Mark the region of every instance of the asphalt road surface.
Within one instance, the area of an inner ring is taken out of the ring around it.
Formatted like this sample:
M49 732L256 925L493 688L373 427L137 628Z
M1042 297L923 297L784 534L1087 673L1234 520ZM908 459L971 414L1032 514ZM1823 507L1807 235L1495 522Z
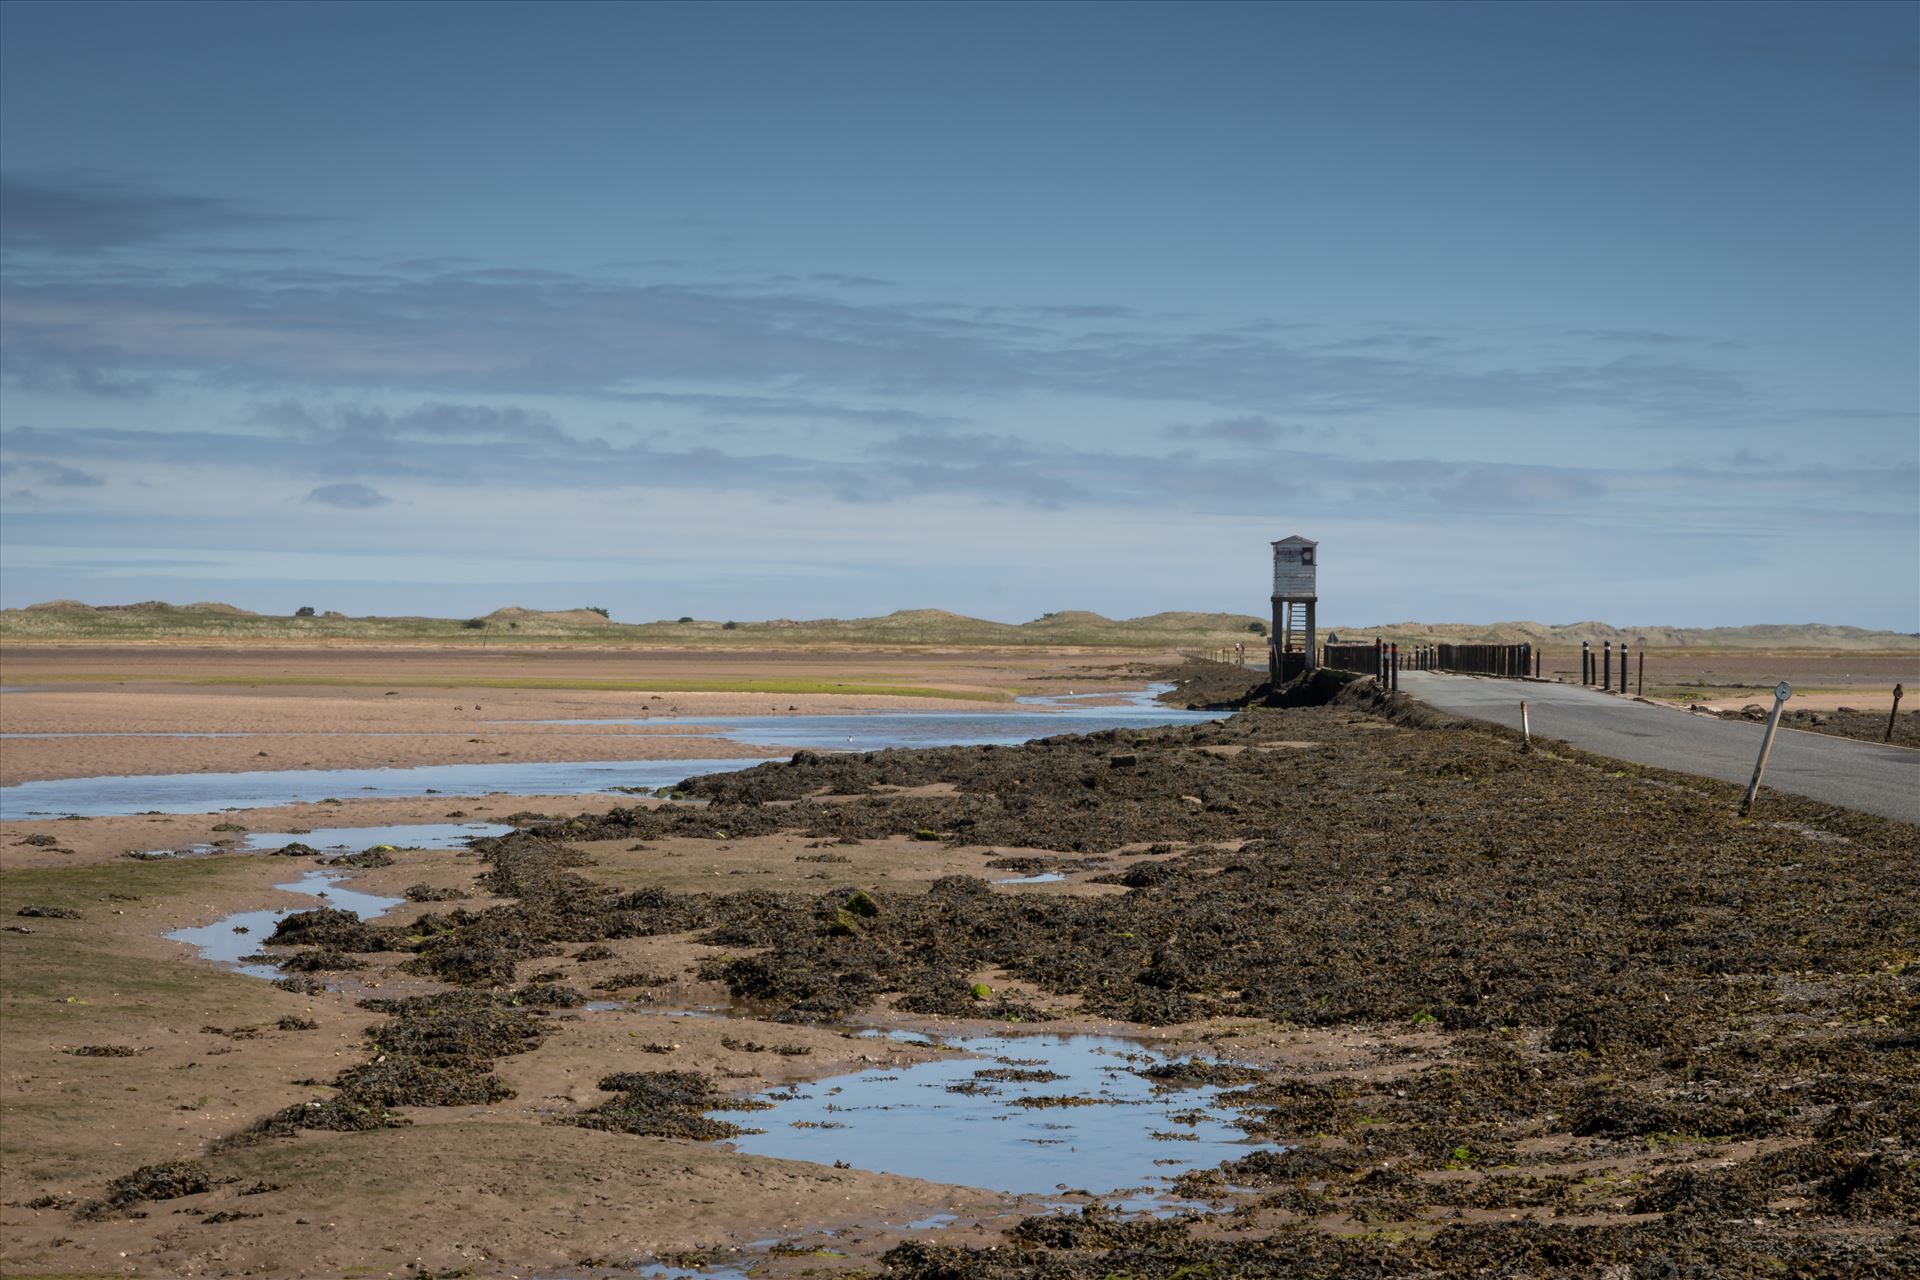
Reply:
M1402 671L1401 690L1447 712L1520 728L1520 700L1528 701L1532 733L1618 759L1715 778L1744 786L1750 777L1765 729L1762 723L1727 720L1644 703L1580 686ZM1755 812L1771 789L1912 823L1920 823L1920 751L1781 727L1777 735Z

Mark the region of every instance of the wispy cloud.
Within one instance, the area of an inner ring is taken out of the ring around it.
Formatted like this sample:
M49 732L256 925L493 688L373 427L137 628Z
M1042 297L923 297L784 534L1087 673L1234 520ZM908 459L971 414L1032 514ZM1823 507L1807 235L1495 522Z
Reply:
M1297 438L1307 434L1308 429L1298 424L1279 424L1260 416L1239 416L1195 424L1174 424L1164 428L1162 434L1172 439L1213 442L1248 448L1270 445L1284 438Z
M44 460L20 462L0 462L0 478L14 477L25 478L46 485L71 488L98 488L104 485L104 480L100 477L79 469Z
M936 414L895 407L875 407L810 398L643 391L609 392L605 398L627 403L652 404L690 409L710 417L800 419L864 423L883 426L933 428L963 425L968 419L952 415Z
M314 487L306 496L305 501L350 510L363 510L385 505L389 500L376 489L364 484L347 482Z
M901 431L876 438L850 455L802 455L774 450L730 452L706 443L678 447L638 432L615 438L569 434L561 423L538 413L450 404L398 411L316 409L291 404L272 407L270 434L14 429L0 436L12 476L94 474L106 468L251 471L265 488L299 476L308 501L352 510L382 505L396 484L409 492L506 492L528 487L584 493L624 490L757 496L759 501L868 504L947 496L993 508L1138 510L1162 519L1191 515L1265 517L1281 502L1291 511L1344 517L1363 511L1390 513L1393 520L1472 521L1508 517L1615 528L1771 532L1784 500L1804 511L1795 527L1912 529L1912 494L1920 488L1920 469L1905 459L1851 467L1798 465L1742 450L1674 466L1590 466L1473 462L1427 457L1358 457L1279 444L1214 456L1191 449L1131 451L1041 443L1005 432Z
M81 254L282 227L312 220L262 212L227 199L163 192L96 170L74 169L39 173L0 175L0 243L12 250Z
M1310 341L1281 326L1203 326L1097 303L995 308L855 301L793 287L696 286L430 260L391 269L281 265L203 273L46 262L13 274L1 330L7 373L18 384L126 397L169 377L271 390L381 389L431 394L543 394L671 403L726 416L835 418L901 427L961 424L899 401L928 397L1072 396L1218 406L1242 414L1328 417L1409 410L1536 411L1595 408L1650 423L1750 422L1763 405L1748 376L1674 340L1660 351L1605 351L1612 339L1590 334L1593 357L1543 359L1517 346L1502 350L1413 329ZM256 219L219 201L180 197L91 201L92 214L61 232L58 190L27 187L21 235L76 248L128 243ZM1117 319L1130 327L1087 331L1084 321ZM848 287L855 277L818 275L813 280ZM689 392L688 385L726 388L720 395Z

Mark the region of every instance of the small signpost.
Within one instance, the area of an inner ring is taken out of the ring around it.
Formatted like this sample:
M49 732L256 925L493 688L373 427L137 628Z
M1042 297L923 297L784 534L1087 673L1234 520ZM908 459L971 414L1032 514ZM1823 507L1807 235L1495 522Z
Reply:
M1886 732L1882 741L1890 742L1897 722L1898 708L1904 692L1902 685L1896 684L1893 691L1893 703Z
M1748 815L1761 783L1763 774L1768 761L1783 708L1792 693L1790 684L1782 680L1775 689L1776 701L1767 720L1762 742L1754 771L1739 810L1742 816Z

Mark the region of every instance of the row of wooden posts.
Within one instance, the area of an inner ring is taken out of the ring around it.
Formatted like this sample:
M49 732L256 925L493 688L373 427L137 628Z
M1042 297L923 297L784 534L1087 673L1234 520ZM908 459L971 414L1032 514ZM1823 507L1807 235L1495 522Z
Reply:
M1370 643L1331 642L1323 647L1323 666L1375 675L1385 687L1396 690L1401 669L1446 671L1516 678L1539 675L1541 653L1530 644L1506 645L1478 644L1426 644L1411 646L1403 656L1399 645L1378 639Z
M1614 655L1612 642L1603 642L1600 652L1595 653L1589 642L1582 641L1582 685L1596 685L1605 691L1614 689L1613 677ZM1623 640L1618 647L1618 661L1619 665L1618 692L1624 695L1628 690L1629 666L1629 646ZM1637 697L1643 692L1645 652L1644 646L1638 653L1638 671L1634 691Z
M1440 644L1424 646L1426 669L1519 678L1539 675L1541 655L1530 643L1516 644Z

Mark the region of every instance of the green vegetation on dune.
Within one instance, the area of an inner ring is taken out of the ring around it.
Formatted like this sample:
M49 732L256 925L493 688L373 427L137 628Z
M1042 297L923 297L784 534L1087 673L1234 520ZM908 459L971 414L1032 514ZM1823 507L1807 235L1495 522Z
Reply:
M1059 611L1016 625L931 609L904 610L871 618L746 621L685 619L635 623L611 622L596 606L551 612L507 607L470 620L417 617L269 616L213 602L176 606L159 603L94 607L70 600L0 612L0 641L128 643L186 641L210 643L421 644L466 646L723 648L890 647L1012 648L1065 647L1212 650L1244 642L1255 653L1264 646L1264 617L1229 612L1169 612L1117 620L1086 611ZM1593 621L1559 624L1515 621L1480 624L1404 622L1374 627L1322 626L1322 633L1400 643L1531 643L1551 649L1609 642L1664 648L1920 652L1920 635L1816 624L1708 628L1620 627ZM767 687L764 692L808 691Z
M772 648L826 646L1005 648L1034 647L1212 648L1260 638L1248 629L1261 621L1251 615L1171 612L1120 621L1080 611L1053 613L1023 624L1000 623L936 610L904 610L876 618L746 621L697 620L615 623L589 609L546 612L511 608L466 620L417 617L268 616L210 604L180 607L159 604L102 608L64 601L0 612L0 640L135 643L154 641L434 644L485 647L504 645L606 647Z

